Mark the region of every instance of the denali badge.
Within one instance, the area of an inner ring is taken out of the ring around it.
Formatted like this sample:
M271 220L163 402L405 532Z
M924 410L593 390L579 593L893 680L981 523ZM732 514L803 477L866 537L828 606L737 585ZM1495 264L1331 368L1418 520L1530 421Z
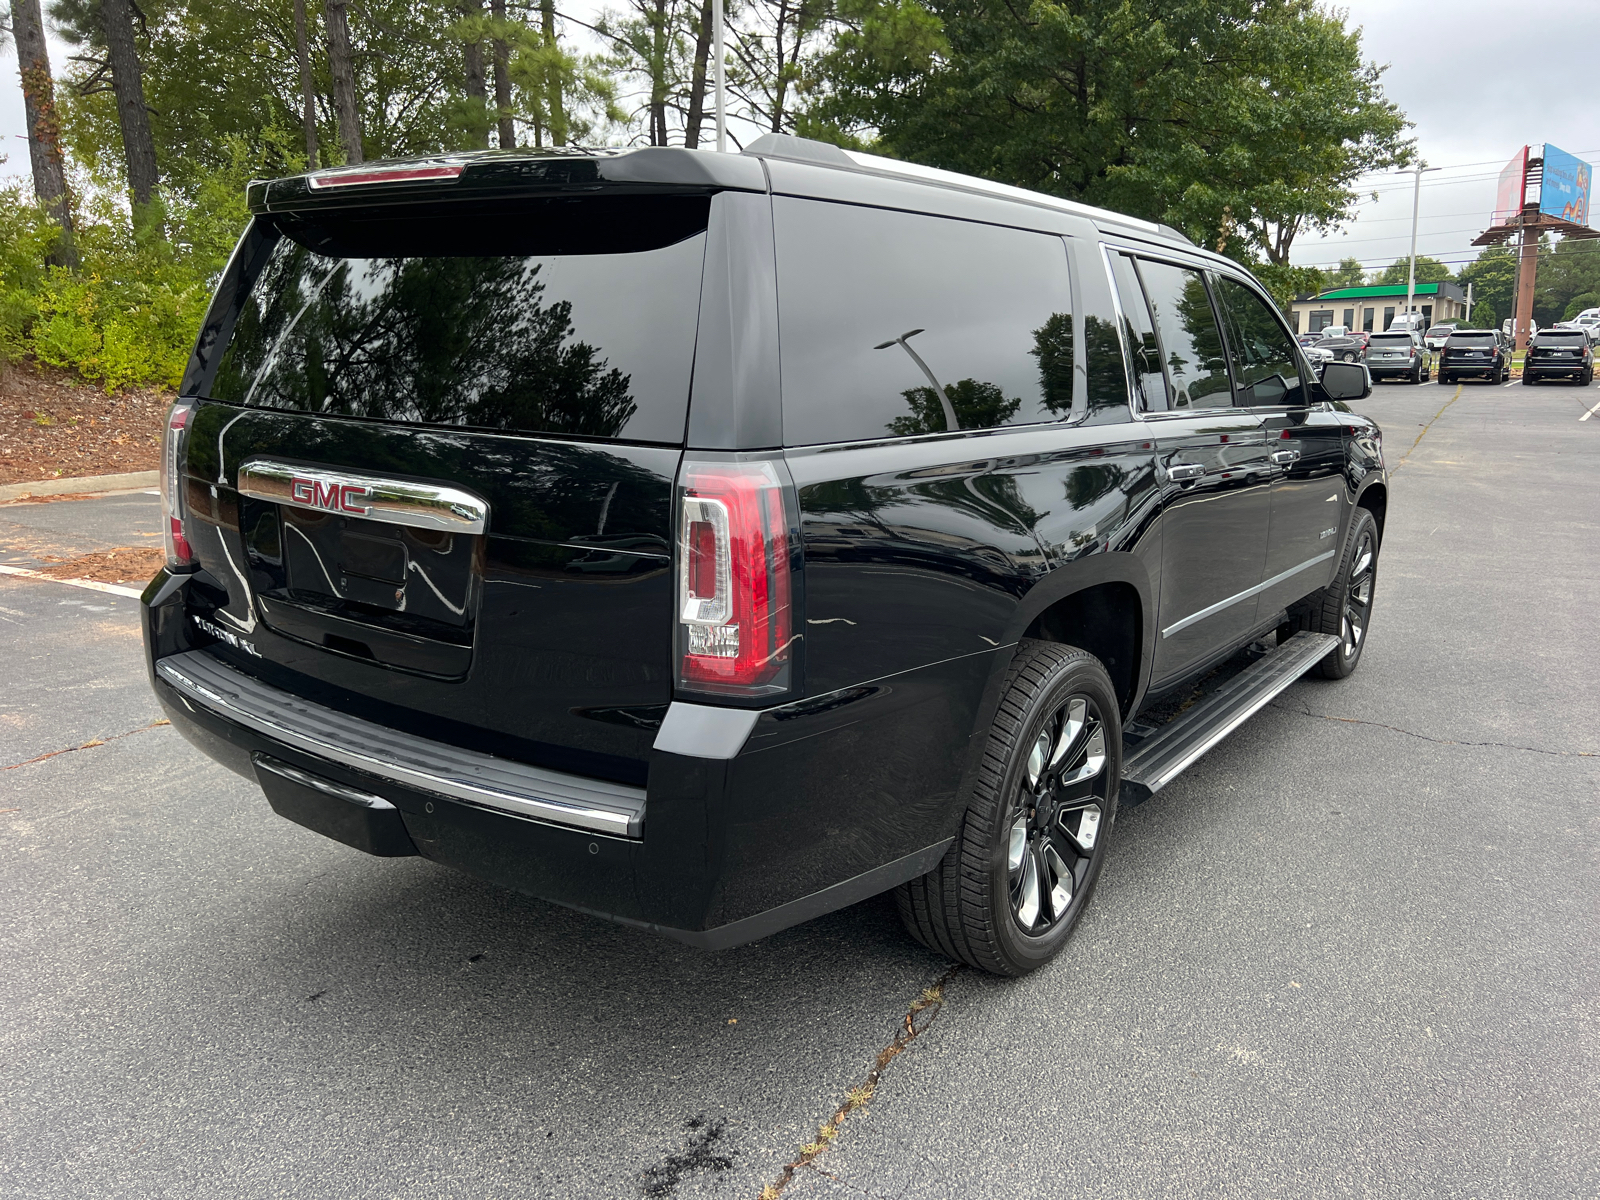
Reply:
M322 478L314 479L296 475L290 482L290 497L298 505L363 516L370 512L370 505L357 504L357 500L371 498L371 488L353 483L341 483Z

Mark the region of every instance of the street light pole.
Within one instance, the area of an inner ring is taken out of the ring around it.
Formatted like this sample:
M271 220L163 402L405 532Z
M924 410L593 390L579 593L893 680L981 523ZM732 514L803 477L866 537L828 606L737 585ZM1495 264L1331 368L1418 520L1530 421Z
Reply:
M718 152L726 152L725 72L724 55L725 30L724 15L724 0L713 0L713 44L716 133L716 148Z
M1428 168L1420 159L1415 169L1413 218L1408 277L1408 287L1405 311L1407 315L1407 329L1411 327L1409 316L1414 311L1415 288L1416 249L1420 206L1420 189L1421 175L1427 171L1439 170L1442 168Z

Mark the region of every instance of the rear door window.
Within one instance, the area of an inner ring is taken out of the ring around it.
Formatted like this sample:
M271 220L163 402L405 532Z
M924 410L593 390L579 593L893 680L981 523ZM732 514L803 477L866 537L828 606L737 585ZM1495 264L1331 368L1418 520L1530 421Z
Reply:
M785 443L798 446L1061 420L1073 410L1081 314L1076 323L1066 246L1058 236L930 216L777 196L774 200Z
M1304 406L1308 402L1300 369L1300 356L1288 331L1265 301L1240 281L1223 276L1217 277L1217 300L1226 328L1237 389L1237 403L1246 406Z
M1132 372L1139 409L1144 412L1167 411L1171 405L1160 345L1155 332L1155 326L1132 257L1113 253L1110 258L1118 292L1124 325L1124 334L1132 360Z
M704 252L706 201L697 210L676 204L596 215L626 222L626 241L607 234L605 221L580 219L585 200L551 211L425 213L415 216L361 213L304 220L280 217L275 240L246 294L208 394L214 399L259 407L411 423L681 444L684 436Z
M1232 405L1231 384L1221 336L1202 274L1197 270L1151 259L1139 259L1136 263L1156 329L1169 387L1171 409L1181 411Z

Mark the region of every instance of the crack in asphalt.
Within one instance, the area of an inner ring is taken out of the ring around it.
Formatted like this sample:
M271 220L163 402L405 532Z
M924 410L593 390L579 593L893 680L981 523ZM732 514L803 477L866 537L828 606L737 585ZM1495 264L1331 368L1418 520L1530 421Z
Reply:
M164 717L146 725L101 739L92 739L80 745L67 747L36 756L32 758L8 765L0 770L11 770L66 754L96 747L158 727L170 725L170 721Z
M874 1096L883 1072L890 1062L926 1031L942 1011L945 1002L944 987L963 969L958 963L948 969L909 1006L901 1022L901 1028L890 1043L879 1052L871 1069L860 1084L848 1090L845 1100L818 1129L812 1141L802 1146L798 1155L784 1166L778 1178L762 1190L757 1200L776 1200L801 1168L813 1168L814 1162L836 1139L845 1120L868 1103Z
M1391 476L1404 466L1406 462L1436 421L1463 395L1464 384L1457 383L1455 393L1424 426L1417 436L1412 445L1390 471Z
M1503 748L1552 756L1594 758L1600 757L1600 752L1558 750L1492 741L1464 741L1435 737L1379 722L1362 719L1336 716L1311 711L1308 706L1294 707L1272 701L1268 706L1285 712L1335 722L1369 726L1383 729L1436 744L1472 747Z

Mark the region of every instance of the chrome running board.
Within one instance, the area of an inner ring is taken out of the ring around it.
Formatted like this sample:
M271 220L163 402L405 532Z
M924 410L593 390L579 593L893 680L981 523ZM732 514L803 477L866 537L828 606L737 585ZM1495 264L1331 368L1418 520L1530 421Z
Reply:
M1236 675L1201 702L1125 751L1120 798L1123 804L1135 805L1164 787L1340 644L1334 635L1299 632Z
M190 651L157 660L154 670L184 701L304 753L412 789L554 825L635 839L642 837L646 795L643 788L562 773L421 738L314 703L238 671L203 651Z

